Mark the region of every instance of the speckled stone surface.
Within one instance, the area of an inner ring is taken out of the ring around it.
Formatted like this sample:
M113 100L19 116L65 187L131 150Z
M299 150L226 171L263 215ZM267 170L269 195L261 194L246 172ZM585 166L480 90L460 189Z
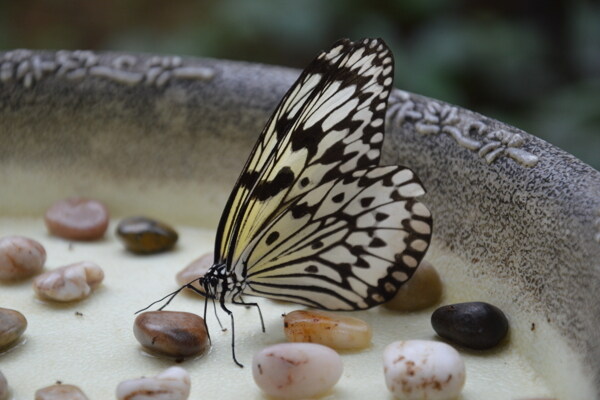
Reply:
M15 175L44 169L69 178L69 189L102 198L111 187L124 187L134 179L137 186L127 188L134 193L150 193L153 187L166 182L173 187L170 197L162 197L160 204L141 202L134 196L116 196L110 207L117 214L134 209L141 213L155 214L160 206L174 208L172 221L195 222L185 211L198 208L197 221L216 223L219 214L198 207L203 201L223 204L228 191L208 192L205 186L232 186L249 151L273 109L300 71L238 62L147 55L80 52L52 52L19 50L0 54L0 181L10 181ZM383 162L406 164L417 172L429 192L425 199L434 216L434 246L460 256L468 265L468 281L496 279L509 285L513 307L533 311L564 336L573 350L580 355L600 398L600 319L600 194L600 173L570 155L527 133L467 110L424 97L397 90L391 94ZM0 215L32 215L48 205L25 187L18 196L2 192ZM52 196L62 198L65 188L60 186Z

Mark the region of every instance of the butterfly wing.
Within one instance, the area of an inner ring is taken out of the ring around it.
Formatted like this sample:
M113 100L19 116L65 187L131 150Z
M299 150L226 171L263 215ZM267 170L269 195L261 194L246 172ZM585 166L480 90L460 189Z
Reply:
M240 263L248 266L245 293L295 302L318 308L334 310L353 310L369 308L391 299L401 284L410 278L427 250L431 235L431 217L428 209L414 198L425 193L421 183L412 171L399 165L361 170L341 176L302 195L256 237L243 254Z
M393 60L390 51L380 39L374 39L354 43L347 40L338 41L331 49L320 54L304 71L282 100L260 136L230 196L218 228L215 249L215 262L227 265L229 270L234 270L243 252L257 235L301 196L352 171L376 166L379 161L387 99L392 86Z

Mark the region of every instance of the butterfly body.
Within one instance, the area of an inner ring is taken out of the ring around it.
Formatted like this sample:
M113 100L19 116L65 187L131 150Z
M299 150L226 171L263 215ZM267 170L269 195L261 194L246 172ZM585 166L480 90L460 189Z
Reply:
M415 198L425 193L420 181L410 169L400 166L379 166L388 96L392 89L393 57L381 39L368 39L358 42L339 41L312 61L284 97L263 130L230 195L217 230L214 265L200 281L207 297L218 300L223 310L232 315L225 302L252 305L241 298L246 294L293 302L322 309L347 311L367 309L389 300L416 269L429 246L432 222L429 210Z

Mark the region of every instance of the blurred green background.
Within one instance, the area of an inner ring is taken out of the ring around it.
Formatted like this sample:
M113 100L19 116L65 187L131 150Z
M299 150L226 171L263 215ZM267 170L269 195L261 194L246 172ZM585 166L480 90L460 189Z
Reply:
M396 87L461 105L516 126L536 135L570 152L600 170L600 2L539 0L526 1L424 0L387 1L301 0L80 0L0 0L0 48L123 50L167 53L232 59L277 64L301 68L319 51L341 37L357 38L375 36L384 38L396 55Z

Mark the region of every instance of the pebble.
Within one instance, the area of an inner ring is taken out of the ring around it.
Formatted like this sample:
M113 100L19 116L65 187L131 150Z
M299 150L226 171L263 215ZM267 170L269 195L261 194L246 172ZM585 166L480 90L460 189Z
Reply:
M132 217L121 220L117 228L117 234L128 250L135 253L148 254L156 253L166 251L173 248L178 239L178 234L173 228L166 224L146 217Z
M297 310L285 315L284 320L284 332L288 341L293 342L307 342L318 343L332 348L338 350L353 350L366 348L370 345L372 336L372 331L370 326L365 322L357 318L339 315L334 313L312 310Z
M431 317L431 321L433 328L438 335L453 342L472 349L487 349L495 346L506 336L509 326L507 318L501 310L490 304L482 302L469 302L443 306L434 311Z
M0 370L0 400L7 400L8 398L9 393L8 384L6 379Z
M67 239L87 241L96 240L102 238L108 226L109 220L109 213L107 207L102 203L96 200L79 197L73 197L58 201L51 206L46 212L45 217L45 221L48 231L53 235Z
M280 343L265 348L253 356L252 371L255 382L267 395L277 399L300 399L316 397L329 391L339 380L343 371L343 367L341 359L337 352L328 347L314 343Z
M39 297L43 299L64 302L80 300L89 296L92 291L98 287L104 278L103 270L94 262L84 261L51 270L35 278L33 285L34 290Z
M7 347L15 343L21 336L27 327L27 320L21 313L15 310L3 308L0 308L0 349Z
M385 307L391 309L401 311L417 311L431 306L439 302L443 291L443 286L439 275L433 265L426 261L422 261L410 279L400 287L395 296L389 302L385 303Z
M457 351L449 345L439 342L422 340L395 341L386 347L383 354L384 372L386 385L396 398L403 400L447 400L454 399L461 391L465 383L466 375L464 362Z
M203 255L193 261L182 270L177 273L176 278L177 283L182 286L205 275L208 270L212 267L214 259L214 253L210 252ZM192 286L204 293L204 288L200 285L198 281L193 281Z
M199 316L195 314L186 312L164 311L151 311L140 314L135 320L133 330L136 338L142 346L151 351L167 356L180 358L193 356L201 354L206 351L209 346L208 336L204 320Z
M31 277L41 272L46 260L46 252L43 246L38 242L30 238L19 236L7 236L0 239L0 280L19 280Z
M190 376L187 371L180 367L171 367L154 377L134 379L121 382L117 387L116 394L118 400L186 400L189 396L191 385Z
M35 400L88 400L88 397L84 394L82 390L76 386L72 385L64 384L56 384L37 390L35 394Z

